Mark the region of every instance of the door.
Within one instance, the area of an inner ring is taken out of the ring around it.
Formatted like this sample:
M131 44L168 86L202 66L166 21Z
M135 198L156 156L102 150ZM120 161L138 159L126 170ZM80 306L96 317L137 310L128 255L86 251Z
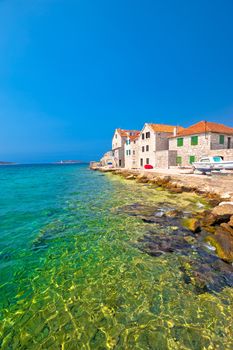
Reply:
M227 149L230 149L231 147L231 139L229 136L227 139Z

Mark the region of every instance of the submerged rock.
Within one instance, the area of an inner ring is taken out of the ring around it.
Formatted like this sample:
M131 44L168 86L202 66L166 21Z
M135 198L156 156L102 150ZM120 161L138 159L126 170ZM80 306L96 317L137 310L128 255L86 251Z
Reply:
M139 241L144 244L140 249L148 254L152 256L159 256L163 254L164 253L171 253L185 250L191 247L191 246L184 238L184 237L178 235L170 236L165 236L167 235L162 236L156 235L156 231L150 231Z
M41 229L39 234L37 238L33 241L33 246L31 247L35 250L43 248L47 248L49 241L53 240L59 237L61 237L60 236L66 228L64 224L60 221L56 221L48 224L42 229Z
M233 228L228 224L230 223L223 223L219 226L222 228L233 236Z
M183 226L190 230L190 231L194 232L194 233L202 231L201 230L200 221L198 219L194 218L186 218L182 220L182 222Z
M230 218L233 214L233 205L231 204L221 204L223 205L219 205L212 210L212 214L216 217L216 219L215 223L223 222L229 220Z
M183 276L185 283L193 285L197 293L210 292L220 292L223 288L228 287L233 287L233 267L218 258L210 253L206 253L203 249L199 249L197 258L193 259L185 257L180 257L180 268L183 273Z
M230 218L230 222L229 220L228 224L231 228L232 226L233 228L233 214Z
M217 234L210 235L206 237L206 241L216 248L217 255L223 260L229 262L229 263L233 262L233 236L222 228L222 229L219 227L216 233Z

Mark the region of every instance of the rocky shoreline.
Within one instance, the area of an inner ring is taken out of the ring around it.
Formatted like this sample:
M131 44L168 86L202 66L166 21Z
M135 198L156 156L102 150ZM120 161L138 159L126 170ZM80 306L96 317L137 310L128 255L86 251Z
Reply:
M198 187L192 180L188 181L183 181L182 177L177 179L178 176L160 175L150 172L142 172L134 170L118 169L108 169L100 167L95 167L91 170L97 170L102 172L120 176L127 180L133 180L139 183L147 184L155 188L166 189L172 193L193 192L206 198L213 208L209 210L204 210L200 213L195 213L190 217L186 217L181 220L182 216L179 212L169 210L159 217L156 212L152 213L150 209L146 210L145 216L145 208L136 207L131 209L130 215L139 215L144 222L158 223L162 219L164 223L172 218L173 222L179 220L183 228L189 232L192 240L192 235L196 238L201 237L213 252L232 269L233 257L233 197L228 193L223 193L208 191L208 187L201 184ZM173 250L175 243L170 239L167 249ZM185 245L182 237L181 245ZM165 242L160 242L163 246ZM201 179L199 182L206 181ZM157 241L158 249L159 250L159 244Z

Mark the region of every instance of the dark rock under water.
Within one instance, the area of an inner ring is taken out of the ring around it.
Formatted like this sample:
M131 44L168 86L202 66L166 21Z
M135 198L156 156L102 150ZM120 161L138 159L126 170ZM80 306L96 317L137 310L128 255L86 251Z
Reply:
M144 223L151 224L150 228L146 230L146 234L138 240L137 248L153 257L158 257L164 254L178 254L179 258L180 270L183 274L183 279L186 284L192 284L196 293L213 292L219 292L225 287L233 287L233 267L216 256L214 252L209 250L205 242L205 238L208 233L203 230L196 234L182 226L182 220L186 217L190 217L190 213L185 213L172 207L165 203L162 203L157 206L144 205L139 203L135 203L118 209L118 213L125 213L131 216L135 216L142 220Z

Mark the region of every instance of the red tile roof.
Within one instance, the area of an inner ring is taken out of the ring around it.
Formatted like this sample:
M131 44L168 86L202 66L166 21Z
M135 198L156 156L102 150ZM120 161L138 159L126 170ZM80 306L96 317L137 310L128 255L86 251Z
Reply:
M193 125L178 132L176 136L185 136L198 134L211 132L216 133L229 134L233 134L233 128L225 125L212 122L201 121Z
M140 132L141 131L137 131L134 135L129 136L129 137L131 141L134 141L139 138Z
M123 137L127 137L130 136L130 133L133 133L136 134L141 132L137 130L130 130L122 129L118 128L117 130L119 134Z
M162 124L153 124L149 123L148 125L151 127L154 132L159 132L172 133L174 132L174 128L177 128L178 133L179 132L183 130L185 128L178 126L174 126Z

